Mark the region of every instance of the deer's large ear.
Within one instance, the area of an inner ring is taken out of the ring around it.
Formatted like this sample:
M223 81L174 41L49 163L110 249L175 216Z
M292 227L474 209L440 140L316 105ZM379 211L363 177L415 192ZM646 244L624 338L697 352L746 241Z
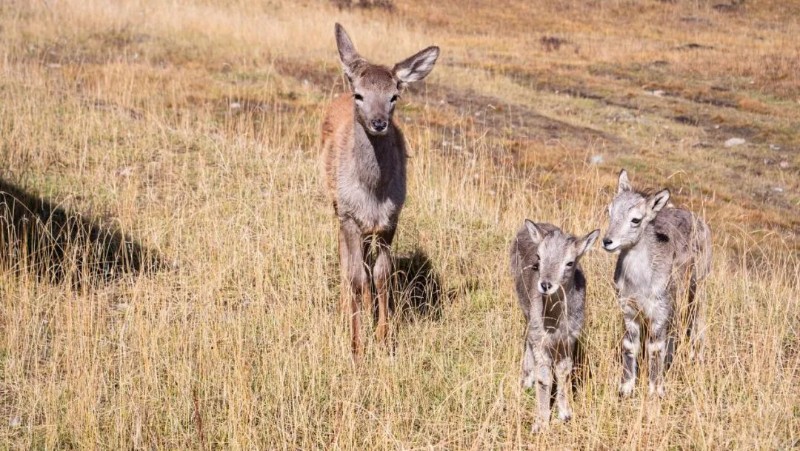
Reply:
M624 191L630 191L632 188L628 176L626 169L622 169L619 175L618 184L618 194Z
M533 242L536 243L540 243L544 236L544 234L540 227L532 221L528 219L525 219L525 225Z
M575 243L575 246L578 256L582 256L594 243L599 236L600 230L596 229L583 237L579 238Z
M649 215L655 216L667 203L670 197L670 193L668 189L664 189L650 196L647 200L647 206Z
M427 76L432 70L440 52L439 47L435 46L431 46L396 64L393 69L394 76L402 83L406 84L418 81Z
M351 83L358 67L366 62L358 53L352 41L342 25L335 23L335 33L337 46L343 70L348 79Z

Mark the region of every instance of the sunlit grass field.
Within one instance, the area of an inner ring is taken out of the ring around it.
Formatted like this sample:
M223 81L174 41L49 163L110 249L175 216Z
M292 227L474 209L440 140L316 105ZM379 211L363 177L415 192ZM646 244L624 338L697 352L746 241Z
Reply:
M554 449L790 449L800 441L800 45L800 6L796 2L622 1L399 1L391 8L342 8L326 1L146 0L53 0L0 2L0 180L97 225L125 234L165 262L156 269L90 283L42 278L6 251L0 271L0 448L15 449L463 449L531 448ZM641 382L633 400L617 399L622 321L611 281L615 257L595 248L581 260L589 282L584 340L589 375L573 399L574 420L531 435L536 398L518 386L524 324L514 296L507 247L524 218L555 223L576 234L607 226L606 209L623 166L637 187L670 188L673 202L701 214L713 229L714 271L703 288L708 318L706 362L694 365L682 347L667 377L667 397L650 400ZM344 24L362 55L388 66L433 43L443 49L432 75L404 95L396 114L409 142L409 189L394 247L400 269L414 255L430 263L416 284L429 282L427 308L413 305L407 284L397 283L394 353L371 341L362 364L353 365L348 327L340 312L336 220L322 189L318 167L320 122L325 103L345 89L332 32L335 21ZM744 144L725 146L730 138L743 138Z

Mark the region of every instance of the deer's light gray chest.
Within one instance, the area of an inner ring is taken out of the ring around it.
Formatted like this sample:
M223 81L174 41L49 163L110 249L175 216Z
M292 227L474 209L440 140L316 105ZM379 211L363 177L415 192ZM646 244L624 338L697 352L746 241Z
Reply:
M339 173L338 194L340 214L353 218L365 234L377 233L395 228L406 194L405 160L401 143L397 143L393 136L373 145L362 130L356 137L354 157L345 165L341 165Z

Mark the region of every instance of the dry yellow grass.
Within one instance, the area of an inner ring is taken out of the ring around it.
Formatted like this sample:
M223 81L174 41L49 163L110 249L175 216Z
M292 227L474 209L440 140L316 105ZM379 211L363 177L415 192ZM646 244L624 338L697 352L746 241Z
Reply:
M0 4L0 177L69 209L117 226L178 264L177 269L75 289L67 282L49 284L7 268L0 272L0 447L12 449L364 448L790 448L800 441L800 264L800 171L799 6L777 1L748 2L730 11L718 11L712 2L583 1L490 3L396 1L396 11L339 11L326 2L156 1L59 0ZM592 376L574 398L575 420L538 436L528 434L534 401L518 384L523 325L508 272L507 244L525 217L550 221L576 233L605 226L605 208L623 165L639 185L669 185L678 203L704 213L715 234L715 270L707 285L709 320L707 365L691 365L682 351L668 377L668 395L663 401L616 399L622 325L611 282L614 257L595 250L584 259L590 285L585 335ZM411 147L409 201L403 213L395 247L401 256L418 249L428 254L446 292L439 315L411 314L394 322L398 348L393 358L373 343L362 367L352 366L347 327L338 314L335 221L319 188L317 134L323 104L342 88L333 38L333 21L345 23L362 54L388 64L434 42L444 53L427 84L408 94L399 111ZM567 40L556 50L540 43L544 35ZM731 136L747 138L745 145L728 149L722 143Z

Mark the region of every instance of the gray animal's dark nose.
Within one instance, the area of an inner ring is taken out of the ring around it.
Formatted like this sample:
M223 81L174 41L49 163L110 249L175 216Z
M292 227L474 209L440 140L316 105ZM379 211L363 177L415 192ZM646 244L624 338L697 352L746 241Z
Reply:
M614 241L608 238L604 238L603 241L603 245L606 247L610 246L613 242Z
M543 292L545 292L549 291L552 286L552 284L548 282L540 282L540 285Z
M371 121L371 124L374 130L379 132L382 131L387 128L388 124L389 123L385 120L381 119L375 119Z

